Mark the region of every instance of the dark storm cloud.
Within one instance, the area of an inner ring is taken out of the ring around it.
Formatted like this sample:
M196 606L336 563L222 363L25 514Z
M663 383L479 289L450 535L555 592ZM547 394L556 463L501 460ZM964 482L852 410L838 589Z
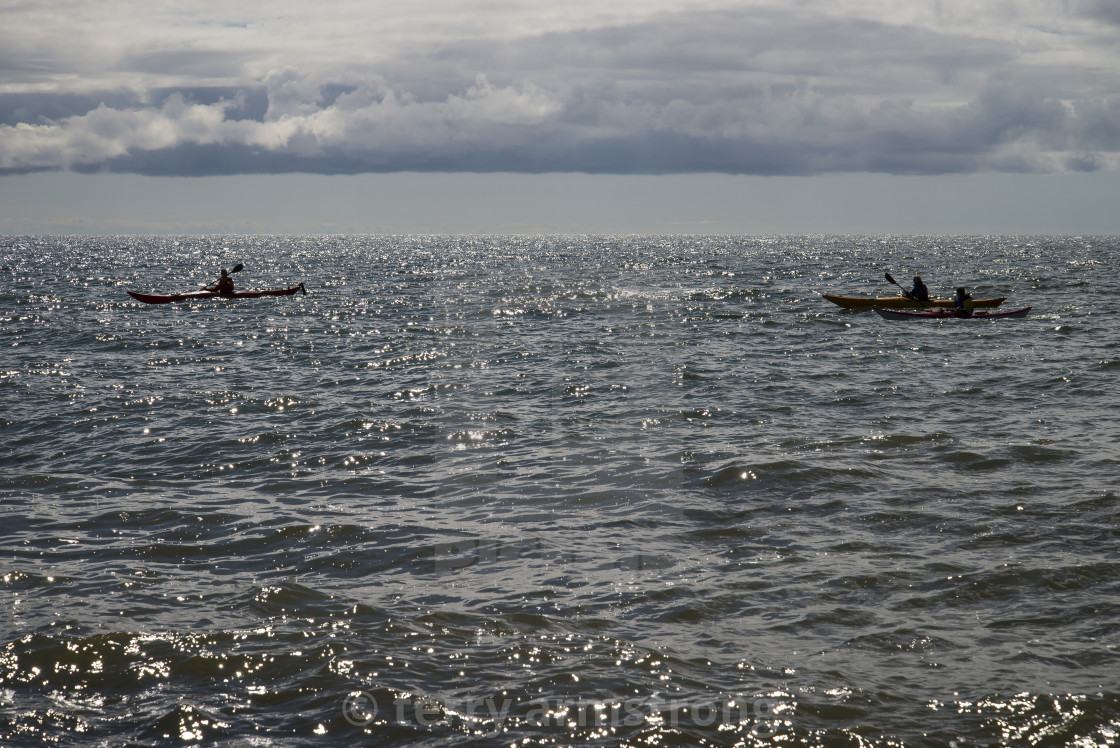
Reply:
M961 5L929 18L901 3L894 12L873 3L755 3L751 5L636 16L607 23L495 35L448 34L408 45L344 35L334 47L298 37L268 39L277 49L206 50L188 41L139 45L113 57L104 70L133 76L125 87L55 93L28 71L20 91L0 89L0 172L58 169L173 175L304 172L328 174L399 171L794 174L865 172L916 174L1089 170L1113 166L1119 149L1120 78L1114 44L1077 19L1110 15L1105 4L1085 3L1077 13L1024 17L1002 5L997 17L968 16Z

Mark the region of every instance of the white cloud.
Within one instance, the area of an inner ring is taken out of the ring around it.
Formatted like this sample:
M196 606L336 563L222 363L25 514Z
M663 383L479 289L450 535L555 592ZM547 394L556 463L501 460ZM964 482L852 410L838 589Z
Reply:
M86 114L66 118L62 122L38 125L18 124L13 127L0 127L0 168L17 171L56 166L88 166L126 155L132 149L155 151L176 146L184 142L211 144L225 142L229 124L225 119L226 104L205 106L187 104L181 96L173 95L158 109L147 108L120 110L101 105Z
M137 9L134 3L4 4L0 1L0 170L11 172L57 168L102 169L156 174L303 171L322 173L409 170L759 173L1049 171L1113 168L1120 152L1120 64L1114 39L1120 16L1099 0L907 3L896 0L708 2L467 2L443 0L414 3L337 1L326 9L291 0L231 5L211 1Z

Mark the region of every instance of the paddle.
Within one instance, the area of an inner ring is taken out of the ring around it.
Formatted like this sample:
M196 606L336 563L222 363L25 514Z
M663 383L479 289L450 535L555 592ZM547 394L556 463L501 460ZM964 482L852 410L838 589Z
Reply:
M232 269L228 271L228 274L233 274L241 271L244 267L243 263L237 263ZM210 290L211 287L207 286L203 288L206 290Z
M928 302L924 302L917 299L894 279L888 271L885 275L886 280L899 287L905 297L919 304L922 308L926 308Z

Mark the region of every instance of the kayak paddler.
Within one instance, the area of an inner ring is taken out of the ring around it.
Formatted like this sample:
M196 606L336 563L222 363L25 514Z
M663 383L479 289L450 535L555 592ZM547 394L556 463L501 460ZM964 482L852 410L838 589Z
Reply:
M919 275L913 275L913 286L909 294L911 298L919 302L929 302L929 292L928 288L924 283Z
M232 278L225 268L221 269L221 277L215 286L207 288L206 290L222 294L232 294L234 290L234 284Z
M973 301L971 296L963 286L956 289L956 295L954 299L954 310L956 315L960 317L971 317L973 314Z

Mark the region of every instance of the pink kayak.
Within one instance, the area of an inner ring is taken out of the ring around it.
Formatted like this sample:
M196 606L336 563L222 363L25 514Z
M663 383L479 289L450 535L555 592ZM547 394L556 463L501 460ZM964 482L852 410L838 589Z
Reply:
M940 308L921 311L906 311L889 309L875 308L874 311L884 318L892 320L915 319L955 319L968 320L1024 317L1030 312L1031 306L1020 309L1000 312L974 312L971 317L958 316L954 311Z
M131 291L126 291L130 296L139 301L149 304L161 304L189 300L216 298L232 299L251 298L257 298L267 296L281 296L292 295L301 291L306 294L302 283L297 286L285 289L257 291L237 291L225 294L212 291L202 291L168 295L156 294L147 294Z

